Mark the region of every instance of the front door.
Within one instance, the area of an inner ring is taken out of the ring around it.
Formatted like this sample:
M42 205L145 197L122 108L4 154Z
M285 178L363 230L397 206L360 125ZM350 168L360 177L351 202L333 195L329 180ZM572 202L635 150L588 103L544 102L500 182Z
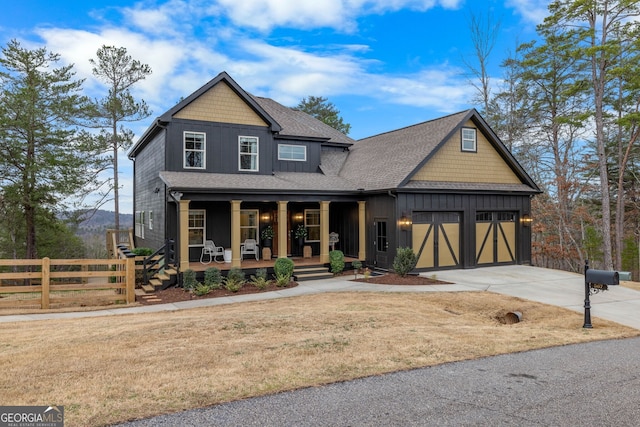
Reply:
M412 245L418 259L416 268L448 268L460 266L460 213L454 212L414 212L413 216L412 235Z
M388 268L388 249L389 247L387 222L386 218L376 218L374 222L375 226L375 233L376 237L374 242L375 248L375 262L376 266L383 268Z
M476 264L479 265L516 263L516 212L477 212L476 217Z

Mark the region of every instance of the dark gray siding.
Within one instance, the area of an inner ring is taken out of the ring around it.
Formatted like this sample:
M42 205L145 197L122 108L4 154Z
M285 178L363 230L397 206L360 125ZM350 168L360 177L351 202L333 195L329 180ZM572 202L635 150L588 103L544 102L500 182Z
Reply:
M414 212L426 211L457 212L462 213L462 227L461 231L462 251L462 266L468 268L475 267L475 253L476 249L475 230L476 211L493 211L516 212L518 220L516 227L517 232L516 243L516 263L521 264L531 264L531 231L529 227L523 227L519 220L524 214L530 214L530 195L488 194L471 195L467 194L434 194L398 193L398 215L405 213L410 216ZM412 240L411 231L400 234L399 246L411 246Z
M342 202L332 202L329 207L329 232L335 232L339 234L339 241L335 248L342 251L346 256L357 258L358 254L359 232L358 204L353 202L344 203Z
M275 165L275 170L281 172L317 172L320 162L321 144L318 142L314 142L294 140L286 140L276 139L274 144L273 155L273 160ZM307 147L307 159L305 162L299 161L290 161L278 160L278 144L295 145L299 145Z
M144 239L136 237L136 247L149 247L155 250L164 245L165 238L166 202L165 187L159 176L159 172L165 168L165 132L160 132L153 139L136 157L134 163L134 211L145 211L145 222ZM153 229L149 229L149 212L153 212Z
M370 196L366 200L366 252L367 256L366 263L370 265L375 265L381 268L390 268L395 254L395 248L397 247L399 231L396 226L396 198L388 194ZM383 265L376 263L376 248L375 244L376 236L376 230L375 221L379 219L386 219L388 226L388 241L389 245L388 258L388 262Z

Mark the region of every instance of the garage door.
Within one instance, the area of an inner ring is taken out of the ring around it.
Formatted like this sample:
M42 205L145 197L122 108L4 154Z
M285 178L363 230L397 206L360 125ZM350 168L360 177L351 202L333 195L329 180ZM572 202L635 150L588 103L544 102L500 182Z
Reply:
M516 263L516 213L512 212L477 212L476 217L476 265L501 264Z
M418 258L416 268L432 268L455 267L460 265L460 221L461 217L460 213L454 212L414 212L412 229L413 249Z

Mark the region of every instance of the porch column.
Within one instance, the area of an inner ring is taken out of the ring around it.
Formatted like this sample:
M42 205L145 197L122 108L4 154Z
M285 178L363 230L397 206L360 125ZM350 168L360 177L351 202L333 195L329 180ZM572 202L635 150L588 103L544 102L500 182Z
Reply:
M278 201L278 258L287 258L287 243L288 239L287 232L288 234L287 225L287 205L288 201Z
M190 268L189 263L189 206L190 200L179 200L179 229L178 233L179 237L179 250L180 258L179 262L180 270L183 271Z
M241 267L240 252L241 241L240 232L240 210L241 200L231 200L231 242L232 258L231 267Z
M329 205L330 201L321 201L320 204L320 263L329 263Z
M366 224L365 207L366 201L358 201L358 206L359 212L358 216L359 220L359 236L358 259L364 262L366 259Z

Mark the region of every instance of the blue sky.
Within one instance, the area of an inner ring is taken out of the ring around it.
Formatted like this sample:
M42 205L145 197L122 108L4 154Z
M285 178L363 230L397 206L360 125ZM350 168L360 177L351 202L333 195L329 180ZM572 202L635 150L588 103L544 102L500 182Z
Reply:
M345 121L352 125L351 137L357 139L406 126L472 107L473 90L464 61L475 61L468 24L470 14L491 15L501 22L499 37L490 60L490 72L494 83L499 84L501 73L499 64L519 43L535 39L535 26L546 16L547 0L146 0L137 2L132 0L22 0L2 3L0 18L0 43L3 47L13 38L30 48L46 46L50 51L60 54L64 63L73 63L78 77L85 78L86 95L101 97L106 89L92 77L89 61L101 45L124 46L133 57L152 66L153 74L134 88L134 96L144 99L157 117L222 71L226 71L246 90L256 95L269 97L285 105L294 106L307 95L324 96L336 105ZM121 211L131 213L131 165L123 152L121 163ZM131 126L139 136L153 120L149 119Z

